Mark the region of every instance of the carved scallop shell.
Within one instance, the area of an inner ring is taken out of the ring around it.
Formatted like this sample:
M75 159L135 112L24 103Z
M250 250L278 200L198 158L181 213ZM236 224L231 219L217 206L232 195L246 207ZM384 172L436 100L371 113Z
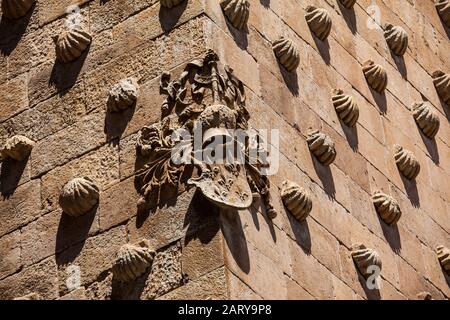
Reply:
M340 89L333 90L332 101L334 106L337 113L339 117L346 125L350 127L354 127L358 121L359 115L359 108L353 96L347 95Z
M427 292L421 292L417 294L417 300L433 300L432 297L431 293Z
M114 279L123 282L129 282L133 281L146 272L152 265L155 254L154 250L150 249L148 242L144 240L136 245L130 244L126 244L121 247L117 255L112 268Z
M4 16L10 19L18 19L26 15L36 1L37 0L2 0L2 11Z
M342 5L346 8L349 9L353 8L353 7L355 4L357 0L339 0Z
M450 74L447 74L441 71L437 71L432 74L434 84L437 91L440 97L446 104L450 105Z
M398 222L401 217L402 213L400 207L398 203L394 198L379 191L376 191L373 196L372 199L377 212L386 224L392 225Z
M450 276L450 249L443 246L439 246L436 248L436 252L438 256L438 259L444 271Z
M331 31L332 23L331 17L326 10L321 8L317 8L314 6L309 6L306 8L307 14L305 16L310 29L316 36L318 38L323 41L328 37Z
M428 138L433 139L436 135L439 130L440 126L440 121L437 113L432 110L428 105L428 104L424 102L415 103L412 108L414 118L417 124L421 130Z
M5 144L1 152L1 158L4 159L10 158L17 161L23 161L30 153L35 144L34 142L26 137L20 135L16 135L8 139Z
M317 131L313 131L308 134L307 140L309 147L310 151L315 155L319 162L326 166L332 164L336 157L336 153L335 146L334 142L325 134L321 132Z
M386 72L384 68L380 65L375 64L373 61L369 60L364 63L363 67L363 71L367 81L371 88L377 92L382 93L386 89L388 81L388 77Z
M416 178L420 172L420 165L419 163L411 151L407 150L402 147L397 145L395 148L395 152L394 156L397 166L399 170L407 179L412 180Z
M250 4L248 0L222 0L221 3L222 10L223 10L225 15L234 27L240 30L244 28L247 23L249 17L250 9Z
M119 112L124 110L130 107L135 103L138 96L138 85L136 81L131 78L122 80L112 88L109 94L108 105L109 109L113 112Z
M91 35L87 32L81 29L76 28L66 30L55 39L56 49L56 55L59 61L64 63L68 63L73 61L80 57L90 44L92 40Z
M402 27L398 26L394 26L391 24L385 24L384 27L384 36L390 48L396 56L400 56L404 55L408 47L408 35Z
M176 6L180 4L180 3L184 1L185 0L160 0L161 6L168 8L171 8Z
M282 183L281 196L284 204L291 214L299 221L303 221L307 218L310 213L312 209L312 201L308 193L302 188L297 184L291 181L287 180Z
M352 247L351 255L359 271L366 279L370 276L374 274L373 270L370 270L369 267L374 266L378 267L381 271L382 265L382 261L378 254L375 250L367 248L364 244L357 244Z
M63 188L60 194L59 199L59 203L64 212L69 215L75 217L81 216L87 213L98 203L99 195L99 190L95 183L89 178L76 178L69 181Z
M282 37L273 42L273 49L276 56L281 64L290 72L292 72L296 70L300 62L300 57L299 52L297 47L292 40Z
M442 20L449 29L450 27L450 1L448 0L436 0L435 3L436 8Z

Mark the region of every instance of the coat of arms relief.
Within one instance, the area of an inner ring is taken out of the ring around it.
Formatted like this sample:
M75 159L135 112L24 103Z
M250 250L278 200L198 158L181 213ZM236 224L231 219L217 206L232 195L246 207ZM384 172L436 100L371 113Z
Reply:
M141 130L137 142L137 151L148 160L136 174L137 187L141 196L140 205L146 206L151 199L155 199L154 194L158 194L163 186L177 188L182 183L196 187L210 202L223 209L245 209L250 207L256 198L262 198L269 218L274 218L276 213L271 200L269 178L264 172L271 165L267 158L267 153L261 138L255 131L251 135L248 122L250 115L246 108L246 98L244 85L233 73L232 69L226 65L220 72L218 56L211 50L206 53L204 58L188 63L178 79L173 79L167 71L161 75L160 91L166 98L161 108L162 114L161 121ZM185 183L181 178L187 172L189 176Z

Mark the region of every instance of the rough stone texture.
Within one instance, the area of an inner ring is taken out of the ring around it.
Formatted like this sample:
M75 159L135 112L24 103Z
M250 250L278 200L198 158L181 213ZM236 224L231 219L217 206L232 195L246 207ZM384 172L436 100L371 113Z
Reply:
M245 1L251 5L243 29L235 28L218 1L186 0L171 8L161 7L160 0L48 0L39 2L19 20L2 19L0 38L0 145L14 135L24 135L37 143L26 162L3 161L0 165L0 299L13 299L35 294L47 299L415 299L424 291L436 299L450 299L449 280L434 249L440 245L450 247L450 142L448 76L450 67L447 0L436 7L434 1L322 0ZM188 61L202 57L208 48L216 50L222 65L229 64L245 86L252 128L280 130L280 141L270 152L280 152L279 172L270 178L273 204L279 215L271 221L261 200L255 201L250 209L231 213L221 212L193 189L163 190L164 204L153 204L149 212L138 212L134 174L143 164L136 156L136 133L143 127L160 121L163 98L158 87L163 70L179 76ZM72 4L80 5L82 22L93 38L90 46L81 57L68 65L57 62L53 37L65 29L65 11ZM121 284L113 280L112 264L119 248L126 243L136 243L145 237L157 251L154 267L131 283ZM100 191L99 205L91 215L74 218L64 215L58 205L59 192L67 181L84 175L96 180ZM351 258L352 243L362 243L377 251L383 263L380 290L369 290ZM314 204L306 221L299 221L285 211L279 188L284 180L292 180L305 188ZM141 89L135 105L115 115L107 111L108 93L115 84L125 78L135 78ZM306 138L310 127L325 133L334 142L338 157L328 166L322 166L310 154ZM403 216L394 226L384 224L371 199L377 190L397 200ZM411 151L420 164L421 172L413 182L403 178L393 158L395 144ZM304 16L309 4L325 10L332 25L324 42L314 35ZM375 28L370 7L375 1L383 21L402 28L409 38L405 53L405 41L386 40L382 26ZM335 87L354 99L359 109L359 117L345 117L332 102ZM273 42L281 37L290 40L293 46L274 54ZM385 71L364 76L363 66L368 59ZM425 101L431 113L412 109L415 103ZM70 286L78 269L81 274L80 287Z

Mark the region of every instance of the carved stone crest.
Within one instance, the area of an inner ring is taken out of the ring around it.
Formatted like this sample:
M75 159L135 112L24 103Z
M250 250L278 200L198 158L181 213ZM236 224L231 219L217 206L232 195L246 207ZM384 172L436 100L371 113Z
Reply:
M219 207L227 209L248 209L257 195L261 196L265 204L268 216L273 218L276 214L271 203L269 179L262 173L268 164L252 156L260 147L260 143L250 143L254 140L249 137L240 138L239 133L246 132L249 128L247 122L250 116L245 106L246 99L243 83L235 77L231 68L225 65L223 73L219 71L217 54L210 50L204 58L188 63L178 79L173 79L169 73L162 73L160 87L166 98L162 106L162 118L160 122L144 128L140 131L137 143L137 151L148 159L144 167L136 173L137 187L142 197L140 203L144 208L153 193L160 192L163 186L179 188L181 184L196 186L206 198ZM189 175L187 181L182 181L185 174Z

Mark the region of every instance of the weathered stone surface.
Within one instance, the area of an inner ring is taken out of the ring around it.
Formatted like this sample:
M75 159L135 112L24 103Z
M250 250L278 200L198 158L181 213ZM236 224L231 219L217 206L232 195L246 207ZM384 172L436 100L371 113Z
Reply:
M4 82L0 83L0 92L2 92L2 99L0 99L0 123L15 115L24 110L28 107L28 98L27 83L25 77L18 77L13 80L8 82Z
M0 256L2 257L0 260L0 279L2 279L9 275L15 273L22 265L21 238L21 231L17 230L4 236L0 238Z

